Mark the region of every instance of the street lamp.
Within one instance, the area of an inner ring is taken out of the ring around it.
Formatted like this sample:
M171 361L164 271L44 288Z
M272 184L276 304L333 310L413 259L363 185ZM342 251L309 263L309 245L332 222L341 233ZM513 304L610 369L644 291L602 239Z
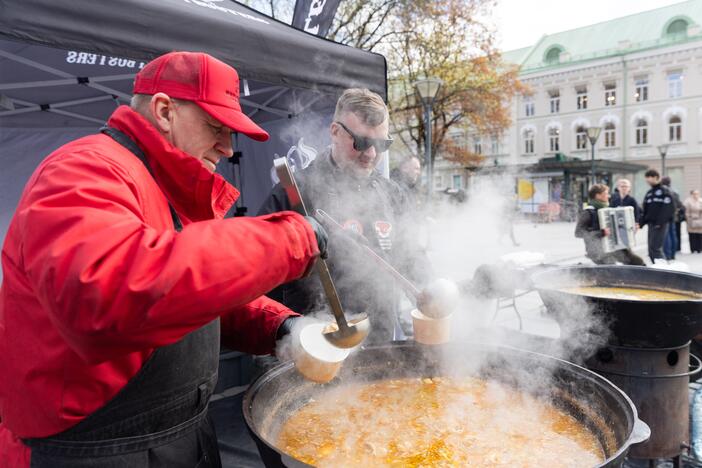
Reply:
M424 111L425 125L425 159L427 183L427 201L431 200L431 194L433 187L433 178L431 154L432 132L432 107L436 97L443 82L439 79L435 78L425 78L415 81L413 84L422 101Z
M658 150L660 154L661 158L661 177L665 176L666 169L665 166L665 159L669 145L667 144L662 144L658 146Z
M601 131L601 127L587 127L587 137L590 142L591 146L591 179L593 185L596 182L595 167L595 145Z

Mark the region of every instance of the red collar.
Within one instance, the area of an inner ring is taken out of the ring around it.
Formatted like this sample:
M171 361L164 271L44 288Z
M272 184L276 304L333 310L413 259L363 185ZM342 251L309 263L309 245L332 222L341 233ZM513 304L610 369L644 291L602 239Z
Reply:
M108 125L122 131L137 143L147 156L157 183L178 213L189 221L198 221L223 217L239 196L239 192L220 175L211 173L194 157L182 151L171 144L142 116L124 104L115 110L108 121Z

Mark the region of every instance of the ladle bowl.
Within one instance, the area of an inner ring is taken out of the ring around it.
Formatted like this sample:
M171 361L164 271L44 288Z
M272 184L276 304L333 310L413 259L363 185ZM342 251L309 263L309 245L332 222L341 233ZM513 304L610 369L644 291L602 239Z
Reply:
M368 335L370 331L370 321L367 314L360 314L347 321L347 326L342 328L335 323L330 323L323 331L324 338L333 345L337 347L346 349L358 346Z

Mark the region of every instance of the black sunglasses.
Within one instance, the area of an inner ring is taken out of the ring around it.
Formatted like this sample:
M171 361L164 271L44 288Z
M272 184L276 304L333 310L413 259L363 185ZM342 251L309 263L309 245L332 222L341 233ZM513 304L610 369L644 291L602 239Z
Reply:
M339 125L353 138L353 148L357 151L367 151L372 145L376 150L379 153L386 152L393 142L393 138L383 139L377 139L359 136L350 131L344 124L339 121L334 121Z

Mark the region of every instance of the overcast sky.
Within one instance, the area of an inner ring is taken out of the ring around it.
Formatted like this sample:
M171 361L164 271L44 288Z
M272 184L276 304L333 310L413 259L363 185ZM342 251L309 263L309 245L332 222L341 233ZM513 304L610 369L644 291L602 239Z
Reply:
M592 24L680 2L680 0L588 0L584 2L576 2L572 0L498 0L498 5L492 16L497 29L498 48L507 51L531 45L538 41L542 35L554 33Z

